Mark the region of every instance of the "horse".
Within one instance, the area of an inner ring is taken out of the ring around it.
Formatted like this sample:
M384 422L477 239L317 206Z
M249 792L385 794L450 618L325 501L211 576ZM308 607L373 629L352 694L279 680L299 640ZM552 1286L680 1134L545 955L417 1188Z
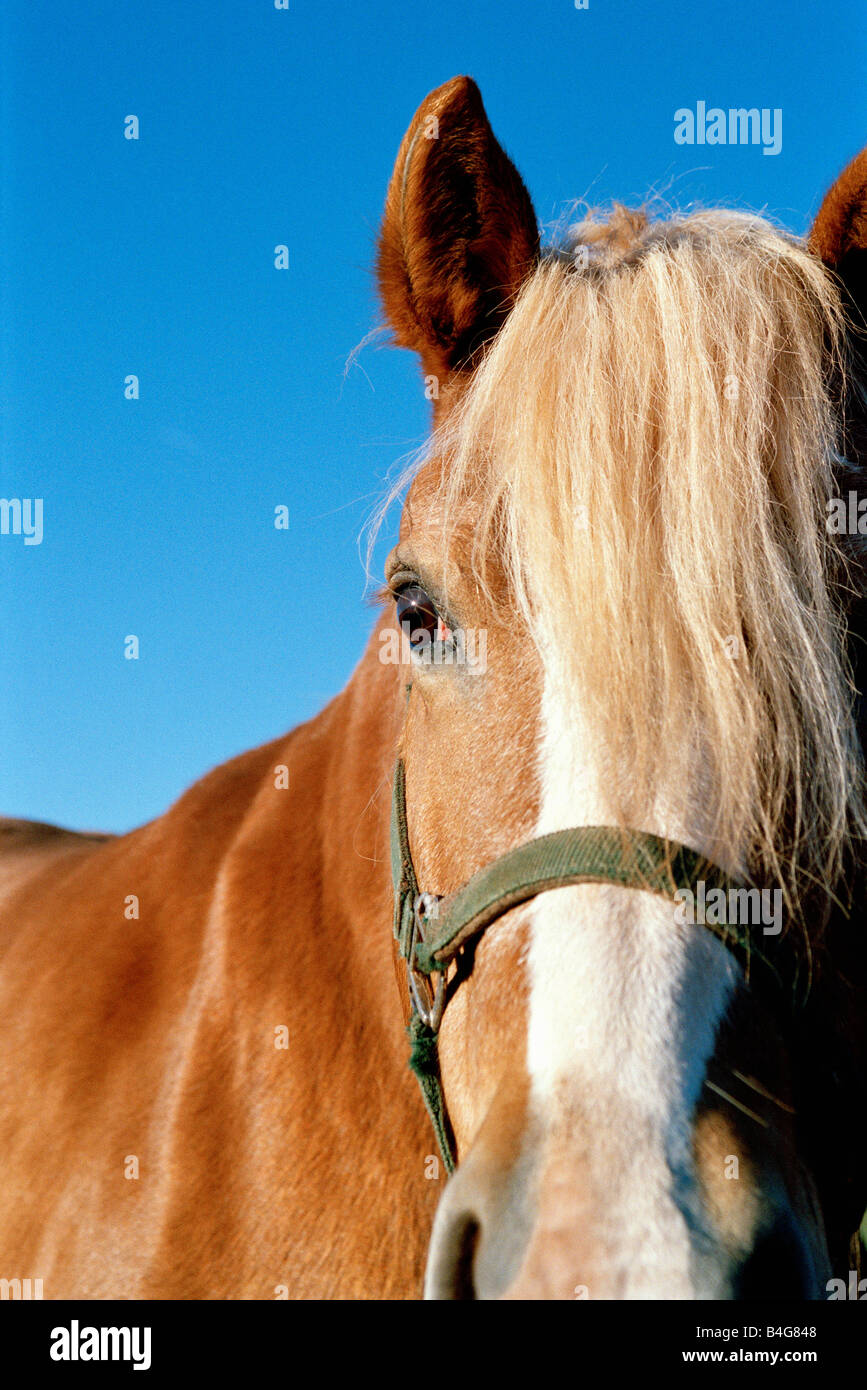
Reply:
M863 926L862 563L858 535L834 535L828 503L862 487L867 150L833 183L805 240L747 213L707 210L654 218L643 208L590 213L556 245L542 247L530 194L493 133L475 82L458 76L425 98L399 147L379 237L376 273L393 342L417 354L433 411L429 447L412 471L372 635L348 686L312 721L211 771L157 819L121 836L85 834L27 821L3 822L0 891L2 1082L0 1089L0 1276L41 1280L45 1298L216 1299L825 1299L856 1261L867 1179L852 1136L867 1099L867 959Z

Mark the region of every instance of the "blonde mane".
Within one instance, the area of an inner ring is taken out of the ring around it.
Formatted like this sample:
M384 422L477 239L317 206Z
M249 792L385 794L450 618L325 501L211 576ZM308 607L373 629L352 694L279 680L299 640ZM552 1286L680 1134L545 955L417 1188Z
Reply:
M831 370L841 371L844 320L836 287L822 265L801 244L758 217L717 210L652 224L641 214L617 208L608 220L582 223L568 247L547 253L531 276L457 409L431 443L447 460L439 502L449 519L471 498L481 515L471 565L486 589L491 555L506 571L518 614L531 638L555 640L593 735L614 765L632 770L609 812L619 823L639 825L676 756L695 739L709 751L710 830L721 857L748 872L783 884L793 905L811 885L835 888L850 836L862 830L861 773L842 613L835 590L841 562L824 525L839 427L829 383Z

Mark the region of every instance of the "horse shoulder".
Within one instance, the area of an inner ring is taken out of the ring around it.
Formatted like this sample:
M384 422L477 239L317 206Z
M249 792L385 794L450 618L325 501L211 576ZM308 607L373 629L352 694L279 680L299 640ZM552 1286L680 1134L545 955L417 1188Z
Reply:
M102 832L78 832L51 823L17 818L0 817L0 911L17 894L30 886L44 874L52 872L66 862L86 856L116 837Z

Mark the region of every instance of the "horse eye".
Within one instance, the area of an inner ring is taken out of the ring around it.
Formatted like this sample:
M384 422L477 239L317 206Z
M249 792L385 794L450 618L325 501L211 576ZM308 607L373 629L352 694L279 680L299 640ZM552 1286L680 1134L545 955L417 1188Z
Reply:
M409 585L397 593L396 612L399 625L408 635L410 642L421 642L425 640L424 633L430 639L441 637L445 629L433 602L426 592L418 585Z

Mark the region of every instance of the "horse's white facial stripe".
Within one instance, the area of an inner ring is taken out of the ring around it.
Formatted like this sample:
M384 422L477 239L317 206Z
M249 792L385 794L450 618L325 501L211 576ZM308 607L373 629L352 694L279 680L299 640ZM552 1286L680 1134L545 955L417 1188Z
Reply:
M721 1021L740 973L727 950L708 933L674 922L674 906L647 893L600 884L549 891L531 907L529 1063L534 1105L543 1126L568 1125L569 1097L589 1134L581 1136L601 1207L599 1215L606 1247L620 1246L625 1262L640 1249L640 1269L633 1261L618 1272L622 1296L696 1296L695 1262L682 1206L695 1202L691 1152L692 1117ZM556 681L548 681L543 699L540 762L542 797L537 834L609 818L574 703L564 698ZM682 826L648 825L644 827L682 839ZM670 1197L674 1179L679 1187L679 1206ZM703 1293L714 1297L712 1276Z
M533 904L530 959L532 982L528 1059L536 1087L550 1095L577 1063L615 1081L619 1094L673 1124L677 1107L692 1109L701 1086L721 1018L729 1001L738 970L728 951L708 933L674 923L674 906L645 893L609 886L591 885L548 892Z

